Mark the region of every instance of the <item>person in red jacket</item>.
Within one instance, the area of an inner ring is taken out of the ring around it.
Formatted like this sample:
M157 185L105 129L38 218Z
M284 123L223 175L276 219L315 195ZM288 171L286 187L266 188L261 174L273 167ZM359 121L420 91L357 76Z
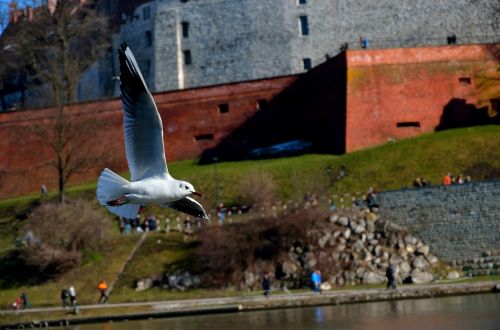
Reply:
M443 177L443 185L448 186L446 185L451 185L452 183L451 174L449 173Z

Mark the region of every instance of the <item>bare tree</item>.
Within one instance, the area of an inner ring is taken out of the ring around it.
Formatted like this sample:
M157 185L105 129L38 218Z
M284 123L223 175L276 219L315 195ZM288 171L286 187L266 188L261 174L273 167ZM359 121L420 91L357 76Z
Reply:
M17 74L24 75L32 97L36 97L38 105L54 107L53 116L43 123L36 124L30 133L36 135L38 142L51 150L54 159L47 163L56 169L58 177L59 201L64 201L66 184L72 175L92 164L99 155L90 151L89 138L94 130L99 128L91 116L79 114L69 111L68 105L77 102L77 89L81 74L109 49L109 33L107 18L97 13L94 8L95 2L91 1L69 0L49 1L35 0L30 4L34 12L25 19L18 20L13 38L9 44L12 48L11 52L22 64L22 69L17 69Z

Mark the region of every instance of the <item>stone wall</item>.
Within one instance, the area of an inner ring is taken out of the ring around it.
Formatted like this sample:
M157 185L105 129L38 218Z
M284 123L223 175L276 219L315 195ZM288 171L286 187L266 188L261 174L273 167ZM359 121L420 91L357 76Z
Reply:
M127 41L134 50L141 50L137 57L140 63L150 62L153 91L160 91L263 78L304 72L303 58L310 59L313 67L325 62L328 56L337 55L342 44L349 43L349 49L360 49L360 36L367 37L370 48L392 48L445 45L449 35L456 34L458 44L493 43L499 40L500 23L498 17L499 4L497 0L447 0L443 1L427 0L382 0L376 1L348 0L310 0L300 5L298 0L276 0L272 1L244 0L237 1L229 0L189 1L165 0L143 4L136 9L134 19L128 21L116 37L115 46L122 41ZM308 34L302 35L300 16L307 16ZM145 31L152 31L154 42L152 46L145 46ZM188 49L192 56L192 63L185 66L183 54ZM182 22L189 23L189 33L187 37L182 34ZM143 18L144 7L151 7L151 18Z
M500 213L499 209L500 193L500 180L493 180L460 185L427 187L422 189L411 189L383 192L378 195L381 216L385 217L395 223L402 226L428 244L437 256L442 260L461 266L469 264L473 268L492 269L500 266Z

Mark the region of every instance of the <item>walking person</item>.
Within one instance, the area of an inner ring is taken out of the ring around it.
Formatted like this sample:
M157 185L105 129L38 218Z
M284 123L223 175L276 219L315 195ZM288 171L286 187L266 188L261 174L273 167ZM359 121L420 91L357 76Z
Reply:
M73 286L70 286L69 290L68 288L68 293L70 298L71 306L74 307L76 302L76 292Z
M21 295L22 304L22 308L25 309L30 309L32 307L28 299L28 296L24 291Z
M321 273L319 270L315 270L311 275L312 284L312 288L313 292L318 293L322 292L321 291Z
M108 299L107 292L108 288L108 284L103 280L100 280L97 286L97 287L100 292L100 297L98 301L98 303L106 303Z
M387 268L386 273L387 281L387 288L390 289L396 289L395 276L395 271L393 266L391 265Z
M266 272L263 277L262 283L262 287L264 292L263 293L265 297L268 297L270 293L271 285L270 277L269 272Z
M62 303L63 308L66 308L68 304L67 300L69 295L68 290L64 288L62 288L61 291L60 296Z

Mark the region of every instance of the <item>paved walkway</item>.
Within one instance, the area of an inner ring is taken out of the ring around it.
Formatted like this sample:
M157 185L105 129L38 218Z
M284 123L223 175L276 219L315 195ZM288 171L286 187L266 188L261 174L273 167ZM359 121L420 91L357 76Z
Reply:
M226 307L234 307L240 310L252 310L268 308L277 308L297 306L307 306L388 300L432 297L452 295L459 295L500 291L500 281L484 281L486 282L413 285L404 285L395 290L381 289L368 289L364 290L358 289L329 291L317 294L311 292L297 293L283 293L283 291L276 292L267 298L261 295L218 298L159 301L107 304L83 305L79 306L79 310L108 308L150 306L156 312L194 311L202 309ZM63 307L48 307L44 308L36 308L25 310L0 310L0 315L41 312L63 311Z

